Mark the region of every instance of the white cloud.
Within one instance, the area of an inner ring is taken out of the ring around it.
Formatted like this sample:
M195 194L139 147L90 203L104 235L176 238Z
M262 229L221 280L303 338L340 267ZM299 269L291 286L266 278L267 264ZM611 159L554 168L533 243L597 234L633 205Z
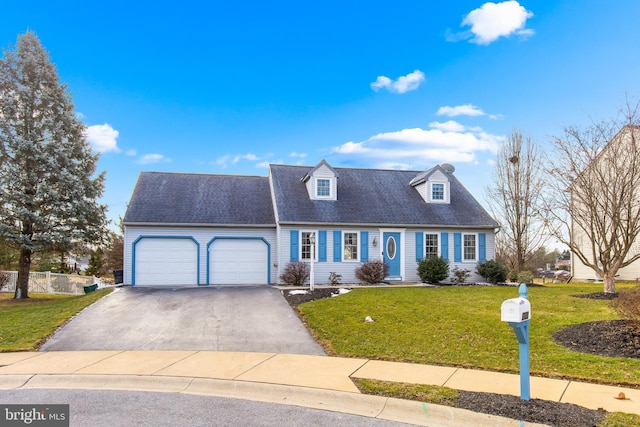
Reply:
M146 154L139 158L137 162L138 163L143 165L159 163L171 162L171 159L164 156L164 155L156 153L152 153L150 154Z
M385 76L378 76L375 82L371 83L370 85L373 90L377 91L384 88L393 93L397 93L402 94L417 89L421 83L425 80L425 76L423 72L419 70L416 70L411 73L400 77L395 81Z
M461 26L470 26L470 33L473 35L469 42L481 45L487 45L501 37L507 37L514 34L524 37L528 37L534 34L533 30L525 28L527 19L533 17L533 13L527 10L516 1L506 1L499 3L487 2L477 9L471 11L462 21Z
M466 104L453 107L449 106L444 106L439 108L436 114L439 115L445 115L449 117L462 116L460 115L469 116L484 116L485 112L481 109L471 104Z
M446 122L438 122L436 121L429 123L429 127L437 129L444 131L453 132L462 132L466 129L465 126L453 120L450 120Z
M295 158L305 158L307 157L307 153L305 153L291 152L289 155L290 157Z
M374 167L399 169L424 168L439 162L454 162L473 163L477 161L477 155L482 152L493 155L497 152L500 145L504 140L503 136L489 134L479 128L468 128L454 121L449 121L444 123L434 122L430 124L431 129L411 128L377 134L372 136L366 140L358 142L350 141L331 149L334 155L351 159L356 159Z
M86 136L87 140L94 150L101 153L110 152L121 152L117 144L117 139L119 135L118 131L112 128L109 124L105 123L106 124L88 126Z
M130 150L127 150L125 154L128 156L136 156L137 154L137 150L133 149L128 149Z
M255 161L259 160L259 157L251 153L247 153L247 154L236 155L233 160L232 163L237 164L240 160L244 160Z

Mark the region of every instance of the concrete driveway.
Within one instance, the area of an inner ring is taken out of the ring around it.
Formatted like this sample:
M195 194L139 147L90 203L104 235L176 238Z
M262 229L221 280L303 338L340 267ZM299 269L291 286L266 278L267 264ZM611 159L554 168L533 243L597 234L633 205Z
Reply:
M321 355L325 355L324 351L313 339L278 289L266 287L208 287L171 289L140 287L122 287L86 309L58 331L41 347L41 351L118 350L198 350L264 352Z

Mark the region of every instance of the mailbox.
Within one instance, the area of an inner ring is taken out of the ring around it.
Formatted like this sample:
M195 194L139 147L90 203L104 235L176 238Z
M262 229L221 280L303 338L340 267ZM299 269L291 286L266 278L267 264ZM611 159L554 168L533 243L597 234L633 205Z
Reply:
M501 320L505 322L512 322L519 323L531 319L531 313L530 302L525 298L520 297L506 300L501 304Z

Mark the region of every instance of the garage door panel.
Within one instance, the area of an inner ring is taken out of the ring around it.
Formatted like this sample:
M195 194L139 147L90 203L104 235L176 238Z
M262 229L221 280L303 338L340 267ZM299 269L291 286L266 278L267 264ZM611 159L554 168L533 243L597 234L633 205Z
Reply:
M198 253L196 244L193 240L186 238L171 239L167 238L142 238L136 245L135 285L169 286L174 285L198 285L197 273Z
M215 285L262 284L268 284L268 247L262 239L217 239L212 244L210 248L210 283Z

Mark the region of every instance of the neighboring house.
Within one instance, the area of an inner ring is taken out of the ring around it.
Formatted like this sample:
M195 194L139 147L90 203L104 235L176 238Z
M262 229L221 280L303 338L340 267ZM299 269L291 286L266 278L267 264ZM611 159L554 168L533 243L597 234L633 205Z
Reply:
M629 151L635 149L630 146L632 139L636 145L640 138L640 126L634 125L626 125L613 137L591 163L600 162L599 173L608 173L608 186L615 188L616 174L629 172L626 163L626 155ZM572 253L570 257L571 267L571 273L576 280L581 281L603 280L592 268L584 265L576 254ZM592 254L592 241L582 229L573 220L572 225L573 239L579 244L582 252L586 254ZM626 280L632 281L640 279L640 259L625 267L618 270L615 280ZM613 220L606 222L601 222L592 227L612 227ZM638 253L638 240L635 245L630 251L627 258ZM598 182L594 179L594 194ZM603 216L602 209L598 209L598 214ZM606 201L612 200L610 196ZM590 218L583 212L586 218Z
M148 172L141 173L124 218L124 283L134 285L225 285L241 284L264 285L281 283L279 277L287 264L293 261L309 262L314 253L315 284L328 284L331 271L342 275L342 283L358 283L354 272L364 261L383 259L389 266L388 281L418 281L417 262L426 256L440 255L449 260L451 270L456 266L472 271L471 280L483 280L475 273L477 262L495 258L495 232L498 225L456 178L451 165L436 166L427 171L417 171L333 168L324 160L314 167L279 165L270 165L268 177Z
M569 270L571 266L571 258L570 251L566 250L562 254L557 257L556 256L555 264L555 268L561 270Z

